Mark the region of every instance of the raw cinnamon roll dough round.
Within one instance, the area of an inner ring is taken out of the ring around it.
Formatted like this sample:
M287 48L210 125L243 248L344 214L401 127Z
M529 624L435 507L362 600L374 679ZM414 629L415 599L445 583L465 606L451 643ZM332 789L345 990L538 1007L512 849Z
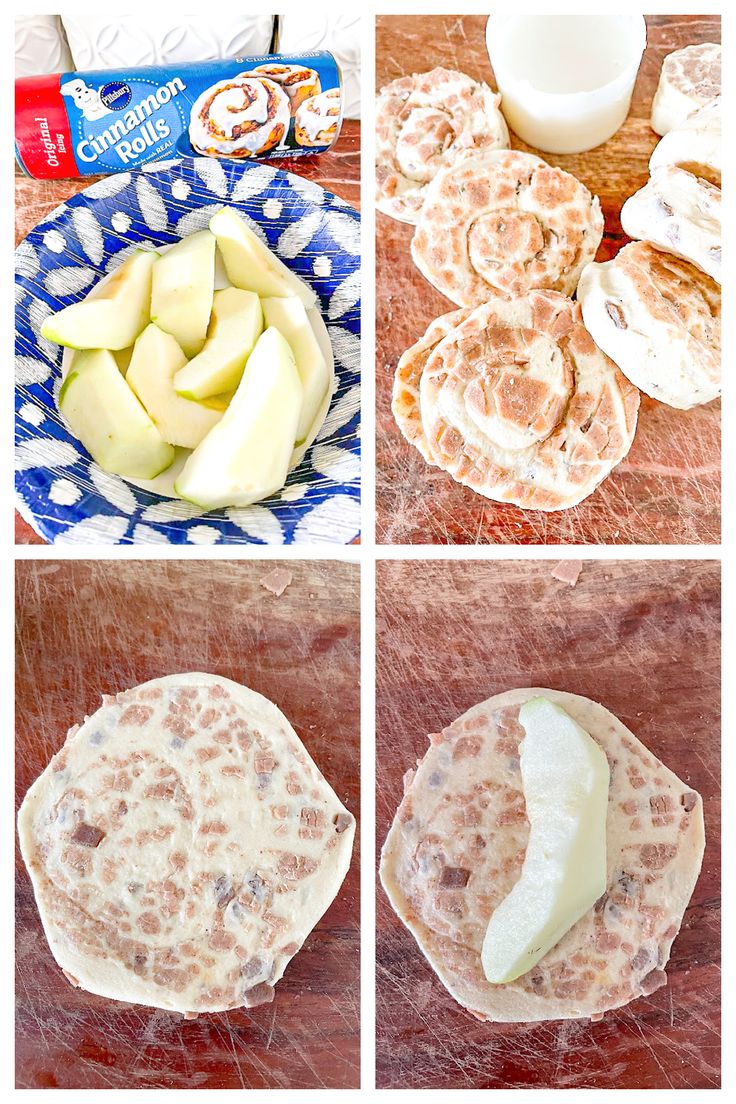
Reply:
M598 200L572 175L549 165L534 154L505 150L468 154L436 175L428 191L411 247L413 260L425 277L446 297L460 306L477 306L498 291L508 295L521 295L533 288L550 288L572 296L584 265L594 258L603 233L603 218Z
M664 60L657 89L652 106L651 123L653 130L662 136L682 124L691 113L703 106L721 93L721 45L712 43L704 43L685 47L668 55Z
M266 698L230 680L196 672L157 679L103 701L102 708L70 731L65 743L27 793L18 817L20 842L50 948L70 981L98 995L181 1012L211 1012L268 1002L287 965L338 892L350 862L355 821L330 788L283 714Z
M665 165L679 166L719 187L721 183L722 157L721 140L721 101L719 96L692 114L677 128L669 131L659 142L652 153L649 164L650 173Z
M468 317L470 310L465 309L451 312L432 321L424 335L401 356L395 373L392 402L392 411L401 433L409 443L413 444L429 463L433 463L422 424L419 403L419 389L422 374L429 358L438 344L458 325Z
M535 290L514 300L497 297L476 309L436 346L425 366L420 383L421 419L431 460L459 481L488 498L546 512L572 507L591 494L629 450L636 430L639 394L597 346L583 325L579 305L555 291Z
M621 224L626 234L633 239L644 240L695 265L720 284L721 280L721 190L713 185L676 166L663 166L654 171L647 184L625 202L621 212Z
M507 126L498 108L501 97L483 83L476 82L462 73L438 67L426 73L398 78L380 91L376 106L376 149L377 207L387 215L409 223L417 223L427 187L440 168L452 164L457 157L469 149L508 147L509 139Z
M711 401L720 395L721 300L720 287L707 275L688 262L659 250L644 242L635 242L623 248L611 262L588 265L581 278L578 293L585 324L597 343L619 367L626 377L645 393L673 407L685 409Z
M392 905L451 996L480 1020L522 1022L599 1016L667 984L666 964L700 871L704 848L703 800L662 763L606 708L588 699L556 690L525 688L502 693L474 707L441 732L432 735L424 758L404 776L404 795L382 850L380 877ZM607 889L605 894L530 971L509 984L489 984L481 966L481 948L490 916L519 878L529 833L519 766L519 744L525 735L518 718L522 703L540 695L561 706L585 729L607 755L611 770L607 825Z

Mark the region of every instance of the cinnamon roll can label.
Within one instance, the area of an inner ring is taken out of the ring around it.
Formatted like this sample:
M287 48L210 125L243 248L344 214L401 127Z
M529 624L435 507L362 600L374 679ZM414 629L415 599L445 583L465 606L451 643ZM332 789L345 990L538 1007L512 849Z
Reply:
M241 161L319 154L334 146L342 123L343 102L339 67L330 53L322 51L295 55L265 55L207 62L25 77L16 81L16 156L23 171L35 178L71 178L128 171L150 162L185 156L206 156Z

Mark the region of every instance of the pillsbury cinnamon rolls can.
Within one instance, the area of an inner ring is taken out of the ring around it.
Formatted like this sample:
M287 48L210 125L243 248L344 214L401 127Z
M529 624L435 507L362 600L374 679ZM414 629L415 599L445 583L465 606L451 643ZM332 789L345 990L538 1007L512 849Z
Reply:
M16 156L24 172L36 178L67 178L127 171L147 163L187 155L243 161L323 153L337 141L342 121L343 101L339 67L331 53L322 51L297 55L266 55L228 60L20 78L16 83Z

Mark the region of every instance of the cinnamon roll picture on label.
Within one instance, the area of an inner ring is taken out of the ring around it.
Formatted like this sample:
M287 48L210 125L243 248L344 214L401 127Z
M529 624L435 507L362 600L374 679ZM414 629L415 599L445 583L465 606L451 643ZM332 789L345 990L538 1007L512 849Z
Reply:
M292 116L296 114L297 110L304 101L319 94L321 90L321 81L318 73L313 69L293 64L274 64L263 64L253 69L249 75L264 77L282 87L288 98Z
M196 152L208 156L245 158L259 155L285 144L291 121L291 114L288 97L280 85L264 77L242 74L231 79L220 81L201 95L192 108L189 135L192 146Z
M341 96L339 88L333 88L304 101L295 116L295 138L298 145L307 147L331 145L336 139L341 119Z

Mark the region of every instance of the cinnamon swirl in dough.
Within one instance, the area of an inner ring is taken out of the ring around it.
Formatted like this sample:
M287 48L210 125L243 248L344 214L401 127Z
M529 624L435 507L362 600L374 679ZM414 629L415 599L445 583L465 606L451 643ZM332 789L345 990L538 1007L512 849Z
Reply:
M18 816L19 839L51 950L70 982L102 996L185 1013L213 1012L269 1002L288 964L337 893L349 867L355 822L320 772L283 713L265 697L226 678L204 673L167 675L103 700L103 706L69 732L65 743L27 793Z
M635 432L639 394L597 346L583 325L579 305L556 291L533 290L515 300L497 296L471 312L436 347L426 362L419 385L421 418L431 461L485 497L547 512L572 507L588 496L629 450Z
M721 148L721 101L719 96L689 116L683 124L667 133L655 147L649 162L650 173L664 165L677 165L720 187L722 159Z
M412 243L412 258L425 277L445 296L460 306L478 306L497 291L516 297L533 288L548 288L570 295L575 291L582 268L594 258L603 233L603 218L598 199L575 177L531 154L510 150L471 152L437 174L428 190Z
M341 114L341 94L339 89L334 88L305 100L298 109L295 115L295 137L298 144L305 147L316 146L330 146L336 140Z
M436 347L453 329L468 317L470 310L457 310L437 318L429 326L425 334L400 357L395 374L392 403L392 410L399 429L406 440L413 444L427 461L432 463L421 419L419 404L419 389L421 377L428 360Z
M690 114L721 94L721 46L712 42L688 46L669 54L664 60L657 89L652 106L651 124L654 131L663 136L673 129L682 125Z
M259 65L248 74L266 78L281 86L288 97L291 114L294 115L301 104L307 99L321 93L321 84L319 75L315 70L305 67L292 64L278 64L274 63Z
M192 146L201 155L241 159L256 156L283 144L288 134L291 118L288 98L280 85L266 78L243 74L218 82L203 93L193 104L188 132Z
M626 234L631 238L649 241L658 248L690 261L720 284L721 280L721 190L681 168L673 166L664 166L654 171L645 187L627 200L621 211L621 223Z
M721 303L720 288L712 279L688 262L660 251L645 242L635 242L623 248L611 262L589 265L582 274L578 291L585 324L597 343L619 367L626 377L648 395L675 408L686 409L712 400L720 394L720 325Z
M398 78L381 90L376 103L376 150L377 208L387 215L412 224L417 222L427 187L438 171L454 162L458 156L471 149L500 148L509 146L509 136L505 121L498 108L501 97L483 83L476 82L464 74L439 67L425 73Z

